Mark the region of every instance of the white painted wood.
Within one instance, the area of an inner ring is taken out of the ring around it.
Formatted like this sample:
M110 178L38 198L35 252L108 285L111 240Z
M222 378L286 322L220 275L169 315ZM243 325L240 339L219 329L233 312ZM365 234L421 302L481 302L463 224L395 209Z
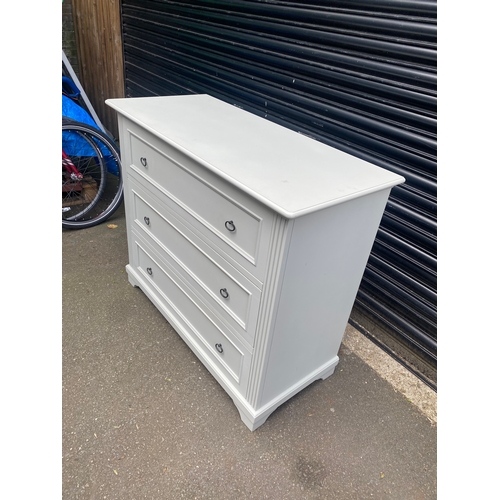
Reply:
M107 102L118 111L124 170L125 202L130 263L127 267L130 282L143 290L233 399L246 426L253 431L260 426L277 407L315 380L331 376L338 362L338 350L391 188L405 179L207 96L176 96L163 98L118 99ZM229 237L219 226L232 219L237 228ZM223 287L229 294L226 300L219 293Z
M294 220L291 238L286 257L286 271L281 285L277 293L276 319L272 331L272 340L265 354L264 373L260 396L257 400L257 406L265 405L287 390L289 386L308 377L321 365L331 362L336 358L362 276L389 193L389 188Z
M273 214L269 209L217 176L182 153L163 143L146 131L139 129L135 124L127 122L127 140L121 143L122 155L131 158L129 174L162 192L163 202L201 232L205 238L220 247L220 251L225 253L249 271L251 277L261 280L266 268L267 251ZM231 232L226 226L227 221L233 222L235 230Z
M257 205L250 199L244 201L240 194L237 202L232 201L228 196L227 189L221 192L214 189L217 182L214 178L209 185L206 181L207 173L200 177L196 175L196 165L190 165L189 169L184 168L185 163L191 163L189 158L181 158L172 151L168 155L163 145L163 152L156 150L152 144L154 139L147 141L131 133L132 166L140 173L155 182L170 194L177 204L183 206L196 218L226 239L251 261L255 263L258 247L262 220L268 213L261 204ZM232 221L229 229L225 228L227 220ZM245 201L254 208L245 206Z
M142 236L183 279L217 310L252 347L260 301L261 290L225 262L213 258L206 248L185 225L163 206L151 193L146 191L130 178L129 183L132 199L130 204L133 230Z
M106 101L117 112L193 159L285 217L293 218L379 190L404 182L402 177L292 131L207 95L182 96L114 99Z
M251 355L247 349L219 325L215 319L204 309L190 289L179 276L162 261L160 256L155 253L140 236L136 234L134 246L131 250L131 265L127 266L127 273L132 276L131 282L143 290L211 372L215 372L229 384L233 391L245 392ZM217 351L217 345L221 346L222 352Z

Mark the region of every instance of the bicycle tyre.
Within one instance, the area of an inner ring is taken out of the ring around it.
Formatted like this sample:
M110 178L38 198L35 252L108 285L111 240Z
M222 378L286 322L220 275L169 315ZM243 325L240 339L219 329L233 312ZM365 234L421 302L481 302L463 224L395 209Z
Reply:
M62 182L62 206L63 222L78 221L93 210L106 187L107 173L106 163L103 154L91 137L82 131L71 128L63 129L63 159ZM78 145L70 147L70 155L65 154L64 146L66 142L72 142Z
M78 169L86 167L89 162L93 170L88 170L88 176L92 178L93 187L86 190L80 187L80 196L82 192L92 198L90 206L80 206L80 208L67 210L70 205L63 200L63 212L62 227L68 229L80 229L92 227L106 221L118 208L123 200L123 188L122 171L119 148L113 140L101 131L89 125L63 117L62 123L63 141L63 150L65 143L68 148L69 156ZM80 140L78 148L68 142L68 138ZM73 204L86 205L87 198ZM112 167L112 172L108 165Z

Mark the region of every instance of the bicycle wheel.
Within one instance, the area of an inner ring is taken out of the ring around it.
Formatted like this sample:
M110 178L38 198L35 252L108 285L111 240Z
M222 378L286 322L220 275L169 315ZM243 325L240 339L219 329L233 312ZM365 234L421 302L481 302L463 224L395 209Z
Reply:
M77 221L83 218L86 214L90 214L104 191L106 185L107 175L106 163L102 154L96 143L91 138L80 130L63 130L63 145L72 153L68 155L63 148L62 155L62 203L63 225L68 222ZM78 145L68 148L67 144L70 141Z
M92 227L105 221L117 210L123 199L123 188L120 156L118 147L109 137L99 130L86 124L63 118L62 129L63 162L62 173L63 181L62 186L62 222L63 228L77 229Z

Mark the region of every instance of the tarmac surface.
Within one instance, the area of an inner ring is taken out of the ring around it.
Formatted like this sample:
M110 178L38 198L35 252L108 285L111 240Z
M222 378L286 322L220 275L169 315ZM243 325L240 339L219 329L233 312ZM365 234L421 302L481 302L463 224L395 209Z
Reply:
M339 354L340 362L331 378L315 382L278 408L254 433L244 425L231 399L141 291L129 284L125 268L128 261L124 206L110 219L97 227L82 230L64 231L62 235L62 330L62 499L67 500L148 500L193 499L235 500L239 499L340 500L429 500L437 498L437 423L435 394L349 325Z

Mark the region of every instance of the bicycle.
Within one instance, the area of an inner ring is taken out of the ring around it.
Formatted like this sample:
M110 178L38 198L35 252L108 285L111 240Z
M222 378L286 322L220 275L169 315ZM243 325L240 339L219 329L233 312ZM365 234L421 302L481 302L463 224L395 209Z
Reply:
M123 199L123 191L122 172L119 148L111 138L99 130L89 125L63 116L62 123L62 227L69 229L79 229L91 227L101 223L108 219L119 207Z

